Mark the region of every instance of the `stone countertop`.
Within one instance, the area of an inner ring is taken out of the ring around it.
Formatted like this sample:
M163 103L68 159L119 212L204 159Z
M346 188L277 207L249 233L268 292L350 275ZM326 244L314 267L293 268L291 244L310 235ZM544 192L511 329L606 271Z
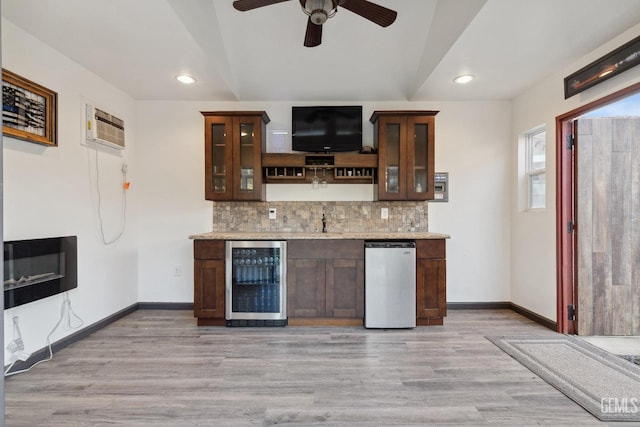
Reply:
M199 240L307 240L322 239L345 240L353 239L364 240L389 240L408 239L412 240L429 239L449 239L450 235L430 232L329 232L325 233L317 232L288 232L266 231L264 232L212 232L190 235L188 239Z

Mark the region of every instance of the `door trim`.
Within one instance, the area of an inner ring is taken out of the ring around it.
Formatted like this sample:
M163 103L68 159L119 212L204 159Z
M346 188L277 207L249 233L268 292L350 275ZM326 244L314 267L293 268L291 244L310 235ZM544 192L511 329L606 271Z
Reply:
M570 334L576 333L574 326L575 321L568 321L568 304L576 305L574 266L575 255L572 243L574 236L567 233L567 221L576 219L569 216L573 211L573 196L577 184L570 161L571 150L565 149L566 145L565 137L567 130L572 128L572 121L588 112L636 93L640 92L640 82L593 101L556 117L556 268L557 290L557 331L561 333ZM576 313L580 312L578 306Z

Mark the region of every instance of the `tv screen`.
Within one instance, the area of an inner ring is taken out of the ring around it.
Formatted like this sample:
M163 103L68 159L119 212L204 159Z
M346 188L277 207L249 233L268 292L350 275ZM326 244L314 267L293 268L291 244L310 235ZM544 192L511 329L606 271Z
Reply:
M293 106L292 111L292 147L293 151L320 152L360 151L362 147L362 106L323 106L297 107Z

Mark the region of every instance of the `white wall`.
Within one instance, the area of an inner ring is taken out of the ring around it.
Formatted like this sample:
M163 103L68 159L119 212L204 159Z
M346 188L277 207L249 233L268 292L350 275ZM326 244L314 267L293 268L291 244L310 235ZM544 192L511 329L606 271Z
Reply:
M126 232L121 240L110 246L103 245L98 234L96 176L96 150L81 145L82 115L82 96L91 99L125 119L127 146L134 147L136 134L134 103L130 97L3 19L2 24L2 67L58 93L58 147L47 147L7 137L3 138L4 194L4 241L76 234L78 241L78 288L68 292L73 310L82 318L87 326L138 301L137 278L138 269L135 207L133 201L128 207ZM30 353L45 346L47 336L60 317L63 295L58 295L4 311L4 327L5 345L13 339L13 316L18 316L26 351ZM129 164L131 180L135 182L136 166L132 148L128 148L123 154L109 150L98 150L104 227L107 238L114 235L120 222L122 176L120 171L123 160ZM53 342L75 331L61 328L52 337ZM129 196L135 197L135 186Z
M450 203L429 204L429 229L452 235L447 244L448 301L509 301L510 161L509 150L510 106L509 102L446 102L408 103L367 103L363 104L365 121L375 109L431 109L441 111L436 117L436 170L450 172ZM282 102L264 103L174 102L149 101L137 103L138 135L136 142L140 169L134 182L141 211L141 220L138 229L139 242L139 278L140 300L151 302L193 302L192 242L187 239L187 235L211 230L212 212L211 203L204 200L203 118L199 111L234 110L266 110L272 121L266 129L290 129L291 103ZM366 120L363 131L365 144L372 144L373 126ZM181 267L182 276L174 276L175 267ZM306 186L299 186L295 193L309 191Z
M556 321L556 288L555 187L556 183L555 168L556 163L555 118L580 106L601 98L606 95L629 86L640 81L640 67L636 67L566 100L564 99L563 78L599 58L632 39L640 34L640 25L638 25L561 71L552 75L535 85L513 100L513 120L511 140L511 163L514 167L511 176L511 210L512 214L511 241L511 301L534 312ZM546 124L547 140L546 209L541 212L526 212L521 210L518 201L518 172L516 167L518 160L517 140L519 134L542 123Z

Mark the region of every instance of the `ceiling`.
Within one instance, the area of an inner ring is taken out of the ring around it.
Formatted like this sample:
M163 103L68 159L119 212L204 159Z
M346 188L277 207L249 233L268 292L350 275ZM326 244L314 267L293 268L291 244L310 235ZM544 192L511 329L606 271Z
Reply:
M307 20L297 0L293 0L246 12L239 12L232 7L233 0L2 0L3 17L139 100L309 101L503 100L513 98L535 82L568 65L640 22L640 0L378 0L374 2L397 11L399 16L391 26L382 28L343 8L324 25L322 45L312 48L303 47L303 42ZM198 81L189 87L176 83L175 76L181 72L193 75ZM473 73L477 79L464 86L453 83L453 77L463 73Z

